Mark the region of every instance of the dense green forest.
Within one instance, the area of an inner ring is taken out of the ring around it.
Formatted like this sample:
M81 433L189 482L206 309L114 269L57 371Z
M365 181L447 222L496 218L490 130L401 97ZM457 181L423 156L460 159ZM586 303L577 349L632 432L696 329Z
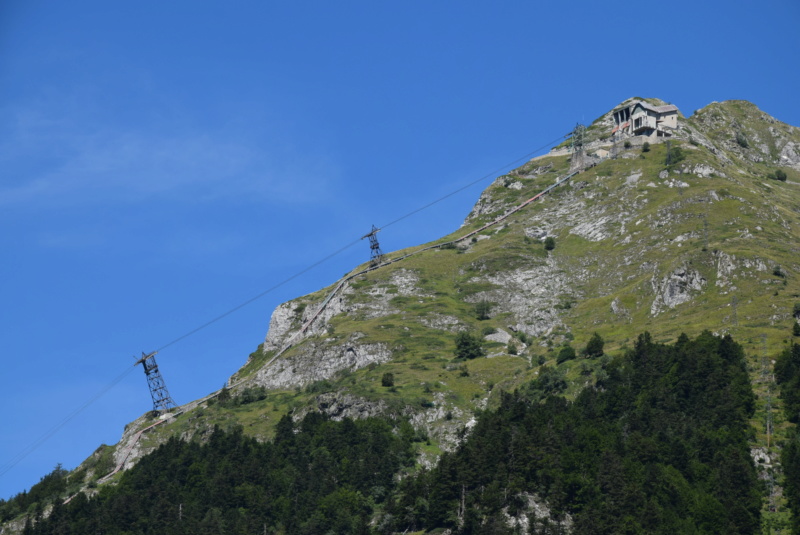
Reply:
M409 425L395 434L388 423L374 419L333 422L316 413L310 413L296 427L287 416L280 422L275 441L260 443L243 435L240 429L227 433L216 428L207 443L185 442L173 438L124 474L118 485L105 488L92 500L79 493L68 505L57 505L48 517L25 527L24 534L194 534L226 534L281 533L315 534L326 533L366 533L376 503L382 502L390 491L394 474L403 466L413 462L412 431Z
M527 511L533 533L562 533L568 525L574 533L589 534L620 533L681 534L694 533L744 534L756 532L759 526L760 493L747 442L751 432L747 421L754 409L754 398L745 368L742 349L730 337L718 338L706 333L691 341L684 335L673 345L654 344L647 333L641 336L625 359L616 360L607 368L607 377L594 388L585 388L573 403L552 395L539 402L542 390L560 389L551 372L521 391L504 395L499 410L483 414L469 439L457 452L444 455L436 468L404 481L387 509L394 531L450 528L462 533L514 533L507 525L506 516L526 512L527 496L549 504L550 518L536 518Z
M780 387L781 397L784 405L787 420L796 424L800 423L800 345L792 344L791 348L783 352L777 360L775 366L775 377ZM782 452L781 461L785 476L784 489L792 515L792 532L796 534L800 533L800 433L796 427L790 431L785 447Z
M61 498L67 490L69 472L58 464L53 471L45 476L28 491L18 494L8 501L0 499L0 523L10 520L23 513L29 513L34 516L42 514L43 507Z
M561 367L542 367L538 379L513 393L503 393L499 408L481 413L473 430L457 450L443 455L436 468L412 470L414 431L408 423L371 420L333 422L313 412L297 424L284 417L273 442L259 443L236 430L227 433L216 429L205 444L172 439L90 500L81 493L66 505L56 505L51 514L26 527L25 534L107 534L398 533L449 529L456 533L516 533L510 517L527 521L530 533L629 534L748 534L758 532L761 491L747 445L752 432L747 422L755 406L741 347L730 338L705 333L693 340L683 335L674 345L655 344L646 332L624 356L609 361L595 386L584 388L573 402L560 395L567 387ZM800 381L800 352L794 350L781 363L782 382ZM786 462L797 471L800 457L796 439ZM798 489L789 485L788 492L796 504ZM405 467L406 478L395 476Z

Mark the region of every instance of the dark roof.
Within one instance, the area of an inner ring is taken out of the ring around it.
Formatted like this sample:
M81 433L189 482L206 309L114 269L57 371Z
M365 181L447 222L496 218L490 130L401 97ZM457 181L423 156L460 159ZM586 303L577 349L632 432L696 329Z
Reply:
M640 105L646 109L660 114L672 112L677 112L678 108L674 105L654 106L646 102L640 101L634 103L633 106Z
M613 110L614 114L615 113L622 110L626 108L633 108L638 105L642 106L645 109L655 112L655 113L662 114L674 112L678 112L678 108L674 105L655 106L643 101L636 100L627 105L625 105Z
M657 106L656 109L659 113L678 112L678 110L677 106L673 105L666 105L662 106Z

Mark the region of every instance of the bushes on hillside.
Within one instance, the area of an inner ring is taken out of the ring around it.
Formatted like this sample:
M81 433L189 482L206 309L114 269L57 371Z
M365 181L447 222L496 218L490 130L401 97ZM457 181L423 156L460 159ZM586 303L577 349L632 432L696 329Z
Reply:
M480 357L485 356L485 351L482 345L482 339L478 336L468 332L459 332L455 338L455 348L454 353L457 359L468 360Z
M574 348L568 344L565 344L560 350L557 357L557 363L560 364L569 360L572 360L576 358L576 352Z
M786 172L781 169L780 169L768 174L767 177L773 180L781 181L784 182L787 180L787 176Z
M267 391L265 387L261 386L254 386L243 389L238 395L234 396L228 388L223 388L211 404L216 403L224 407L232 408L264 400L267 396Z
M475 314L477 319L482 321L489 319L492 306L487 300L482 300L475 304Z
M736 141L739 146L743 148L748 148L749 146L749 142L746 136L740 131L736 133Z
M668 141L667 152L664 164L669 167L677 164L685 159L685 155L683 151L679 146L671 147Z
M600 335L596 331L590 339L584 351L585 355L590 358L601 357L604 353L604 341Z

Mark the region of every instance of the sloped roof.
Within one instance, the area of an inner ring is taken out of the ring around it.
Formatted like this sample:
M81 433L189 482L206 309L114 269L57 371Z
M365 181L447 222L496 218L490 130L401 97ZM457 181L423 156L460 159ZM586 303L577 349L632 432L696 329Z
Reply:
M639 105L645 109L652 111L656 113L661 114L672 112L677 112L678 108L674 105L654 106L646 102L640 101L634 103L633 106Z
M633 108L638 105L647 110L660 114L675 112L677 113L679 110L676 105L671 105L655 106L644 101L636 100L626 104L614 109L613 113L620 111L627 108Z
M673 105L666 105L662 106L659 106L655 107L656 111L660 112L658 113L678 112L678 110L677 106Z

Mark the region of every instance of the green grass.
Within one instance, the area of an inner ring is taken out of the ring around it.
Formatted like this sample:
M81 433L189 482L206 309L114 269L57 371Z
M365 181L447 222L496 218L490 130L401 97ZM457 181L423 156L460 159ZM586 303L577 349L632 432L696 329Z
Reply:
M358 333L360 343L382 343L394 354L391 361L336 375L318 386L269 393L267 399L230 409L211 402L145 434L141 445L150 449L173 433L200 435L209 426L242 425L246 433L263 439L271 437L276 423L284 414L297 414L311 406L322 391L346 392L370 401L383 402L394 416L426 410L441 400L448 411L465 415L436 425L462 425L479 406L495 407L503 390L512 390L538 376L540 356L552 367L559 345L568 338L579 353L595 331L604 337L606 354L621 355L647 329L656 341L671 342L684 332L693 337L705 330L731 333L745 348L754 380L759 372L765 334L768 356L781 352L792 327L788 315L794 303L800 301L800 266L797 261L799 188L791 183L764 182L760 166L725 167L708 152L677 141L687 156L677 169L705 163L729 175L703 178L690 174L670 174L667 180L658 177L665 167L666 146L656 143L643 157L611 159L575 177L570 183L510 217L502 227L484 230L485 239L460 245L461 249L430 250L352 280L348 302L368 305L385 298L394 312L368 320L363 313L333 317L331 343L341 342ZM461 326L478 334L489 329L509 331L515 319L494 309L486 321L475 318L475 302L498 287L484 279L487 274L524 269L545 269L553 261L570 290L553 301L564 326L538 338L517 356L505 355L505 344L486 344L501 356L454 362L454 333L429 327L425 323L441 315L456 318ZM517 174L552 163L553 169L532 179L509 175L509 181L499 180L484 193L490 201L501 203L494 216L535 195L569 168L567 157L547 157L522 166ZM688 302L652 317L653 283L683 265L698 272L706 279L705 287ZM605 361L580 358L558 365L566 372L569 398L592 382ZM732 286L718 286L716 250L750 261L762 260L768 269L740 271L731 280ZM610 237L593 242L572 232L584 213L591 210L609 216L605 227ZM402 295L391 281L397 270L411 271L418 279L418 295ZM547 225L557 244L548 255L540 241L526 237L525 228ZM240 379L251 375L274 355L257 349L237 375ZM764 406L762 398L753 423L755 444L764 444ZM315 309L334 285L296 300L298 305ZM483 215L437 243L453 240L493 219ZM419 447L421 452L433 455L441 451L435 436ZM381 387L381 377L388 372L395 374L394 388ZM772 275L772 266L779 263L787 273L785 280ZM610 307L615 298L627 312L617 316ZM776 418L778 440L789 424ZM681 180L689 185L681 189L667 186L669 180ZM736 295L738 325L733 322L731 302ZM387 296L377 297L365 292L384 287ZM519 191L503 185L517 180L524 185ZM627 182L633 172L642 173L635 185ZM302 348L297 345L280 358L289 358ZM395 258L422 247L389 253ZM755 382L757 393L763 398L766 386ZM774 415L780 411L780 401L773 397ZM712 190L721 199L709 204ZM744 237L745 228L755 237Z

